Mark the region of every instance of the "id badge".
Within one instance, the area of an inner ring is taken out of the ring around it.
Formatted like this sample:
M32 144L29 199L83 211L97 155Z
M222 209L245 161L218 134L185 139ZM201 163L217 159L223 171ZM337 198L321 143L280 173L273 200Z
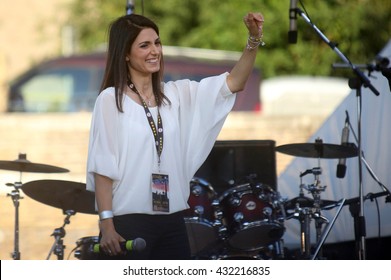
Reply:
M153 211L165 212L169 212L169 178L168 174L154 173L152 175L152 183L151 187L152 193L152 207Z

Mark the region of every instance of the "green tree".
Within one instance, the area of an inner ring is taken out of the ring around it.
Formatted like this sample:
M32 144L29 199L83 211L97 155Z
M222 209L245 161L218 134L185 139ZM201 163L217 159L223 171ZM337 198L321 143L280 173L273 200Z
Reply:
M163 44L168 45L226 50L241 51L245 45L247 36L242 19L247 11L261 11L265 17L264 39L267 44L264 48L260 48L257 63L265 78L280 75L350 76L350 71L333 70L331 64L342 61L330 46L326 44L310 25L302 18L298 16L298 44L289 45L287 39L289 1L275 0L245 0L241 1L233 0L135 0L135 12L146 15L156 21L160 28ZM391 31L391 0L301 0L299 7L307 12L312 22L331 42L336 43L339 50L353 63L360 64L369 63L390 39ZM106 40L108 24L115 18L126 13L126 1L82 0L75 0L71 7L72 13L70 21L78 32L81 51L91 51L102 45Z

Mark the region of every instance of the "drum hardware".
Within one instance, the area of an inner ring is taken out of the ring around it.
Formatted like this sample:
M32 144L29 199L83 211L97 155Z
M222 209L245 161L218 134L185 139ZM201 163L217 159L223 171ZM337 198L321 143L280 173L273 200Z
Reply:
M285 254L284 243L283 239L281 239L279 240L274 242L273 246L274 250L274 254L273 259L278 259L282 260L285 259Z
M244 252L231 252L230 251L223 253L225 252L218 254L220 255L215 255L210 259L219 260L259 260L266 259L261 256L262 255L255 254L251 254Z
M333 218L330 224L329 222L327 226L321 235L319 235L316 247L314 248L316 248L313 255L312 254L311 260L315 260L317 257L327 237L333 226L343 207L345 203L346 199L342 199L336 203L340 206L339 207L336 214Z
M321 214L321 209L329 209L335 206L336 202L333 201L321 200L321 192L325 191L326 186L321 186L319 176L322 172L321 167L315 167L300 174L300 188L299 197L292 199L285 204L285 209L294 211L286 219L294 218L299 220L301 229L300 232L301 257L305 259L309 259L311 255L310 226L312 218L315 222L316 236L316 242L320 244L323 224L329 225L329 221ZM320 166L320 158L330 159L334 159L354 157L358 155L358 150L355 144L349 143L343 145L327 144L323 143L322 139L317 138L314 143L305 143L289 144L276 147L276 151L290 155L304 157L317 158ZM302 177L308 174L313 174L315 178L314 183L307 186L302 183ZM304 196L304 189L312 194L313 200Z
M74 252L74 255L77 259L82 260L98 260L99 258L99 254L94 253L94 246L95 244L99 244L99 237L97 236L87 236L89 237L84 237L79 239L76 243L76 247L73 249L71 253Z
M294 218L300 222L300 247L301 257L308 260L311 256L310 224L313 219L315 223L316 237L316 242L319 243L322 233L322 228L324 224L329 224L328 219L321 215L322 205L333 205L337 202L321 200L321 192L325 191L326 186L322 186L319 177L321 175L322 171L320 167L314 167L316 168L309 169L300 174L300 186L299 197L292 199L286 203L285 208L291 210L294 204L293 213L287 219ZM302 179L307 174L314 174L314 183L309 185L303 184ZM304 196L304 190L305 190L312 195L313 199L308 198Z
M70 217L76 214L77 212L89 214L96 214L95 205L95 197L94 193L86 190L85 184L81 183L55 180L39 180L35 181L32 181L25 184L21 187L24 193L33 199L50 206L62 209L65 216L63 225L59 228L55 229L52 234L55 240L46 259L50 259L52 252L56 255L58 260L64 260L64 250L65 246L63 243L63 237L65 237L65 226L70 223Z
M7 196L11 197L15 210L15 214L14 235L14 251L11 255L14 260L20 260L21 256L19 249L19 207L20 205L19 200L24 198L20 196L20 192L19 189L21 188L22 184L21 182L15 182L14 184L8 183L7 182L6 186L15 188L7 195Z
M13 184L11 183L7 183L6 186L15 188L6 196L10 196L13 202L15 209L15 215L14 238L14 251L11 255L14 260L20 260L21 254L19 250L19 207L20 205L19 200L24 198L20 194L20 190L24 184L21 183L22 179L22 172L50 173L54 173L69 172L69 170L62 168L54 166L43 164L33 163L28 160L26 154L19 153L18 159L11 161L0 161L0 169L12 171L20 171L20 181Z
M218 199L214 199L212 203L213 208L215 209L214 211L214 215L215 219L213 223L213 225L217 230L218 239L224 241L227 239L227 229L225 225L223 223L224 214L222 208L221 210L220 204Z
M316 221L315 222L316 236L316 242L320 242L319 241L321 235L322 229L323 224L329 224L329 221L325 217L321 215L319 209L312 209L307 207L303 208L298 207L295 212L290 218L296 218L300 223L300 247L301 257L305 259L309 259L311 254L310 225L312 220Z
M226 245L228 244L220 244L221 246L217 248L209 255L208 259L215 260L239 260L243 259L256 260L280 260L285 259L284 244L283 240L281 239L265 246L258 250L244 251L246 250L237 249Z
M67 224L70 224L70 217L76 214L77 213L73 210L68 210L63 214L66 214L63 225L59 228L56 228L51 235L52 237L53 235L55 240L51 248L47 257L47 260L49 260L53 252L56 255L58 260L63 260L64 258L64 250L66 246L63 243L63 238L64 238L66 234L65 227Z
M217 228L218 232L218 238L223 241L227 241L227 240L229 236L227 227L221 222L220 221L221 225Z

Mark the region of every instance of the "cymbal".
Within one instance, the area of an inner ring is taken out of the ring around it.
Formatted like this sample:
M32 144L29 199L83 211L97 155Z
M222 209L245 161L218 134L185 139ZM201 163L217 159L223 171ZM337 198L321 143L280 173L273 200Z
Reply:
M21 187L24 193L30 197L40 202L63 210L64 212L68 210L73 210L77 212L89 214L96 214L95 205L95 195L93 192L86 190L86 185L82 183L68 181L54 180L39 180L35 181L32 181L25 184Z
M19 154L19 158L17 160L11 161L0 161L0 169L15 171L25 172L46 173L60 173L69 172L69 170L67 169L62 168L45 164L33 163L26 159L26 155L24 154Z
M284 206L286 210L293 210L295 209L297 204L298 204L300 208L310 208L314 207L314 199L303 196L299 196L299 197L294 198L285 202ZM320 207L321 209L325 209L334 207L337 203L336 201L328 200L320 200Z
M318 158L326 158L330 159L335 158L347 158L354 157L358 156L358 149L354 143L349 143L342 145L331 144L319 143L298 143L296 144L289 144L278 146L276 147L276 151L290 155L295 156L301 157Z

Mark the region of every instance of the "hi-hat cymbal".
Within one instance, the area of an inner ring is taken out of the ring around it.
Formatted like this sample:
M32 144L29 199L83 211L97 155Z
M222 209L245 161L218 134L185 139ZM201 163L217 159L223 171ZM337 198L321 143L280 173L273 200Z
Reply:
M300 208L310 208L314 207L314 199L303 196L299 196L299 197L294 198L285 202L284 206L286 210L293 210L295 209L297 204ZM328 200L320 200L320 205L319 205L321 209L326 209L334 207L337 203L336 201Z
M298 143L296 144L289 144L278 146L276 147L276 151L286 154L294 156L302 157L319 158L326 158L330 159L335 158L347 158L354 157L358 156L358 150L355 144L349 143L342 145L331 144L319 143Z
M40 202L63 210L64 212L68 210L73 210L77 212L89 214L96 214L95 205L95 193L86 190L86 185L82 183L68 181L54 180L37 180L22 185L23 192L30 197Z
M24 172L47 173L60 173L69 172L69 170L64 168L49 165L36 163L33 163L26 159L26 155L24 154L19 154L19 158L17 160L11 161L0 161L0 169L7 170Z

